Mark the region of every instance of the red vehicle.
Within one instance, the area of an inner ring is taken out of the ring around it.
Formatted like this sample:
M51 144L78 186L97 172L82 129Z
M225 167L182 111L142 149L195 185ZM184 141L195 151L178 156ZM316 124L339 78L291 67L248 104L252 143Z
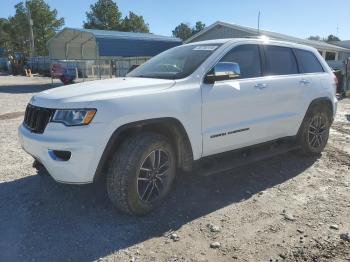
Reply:
M76 77L75 69L69 68L63 68L61 64L52 64L51 67L51 74L52 78L57 78L61 80L64 85L73 84Z

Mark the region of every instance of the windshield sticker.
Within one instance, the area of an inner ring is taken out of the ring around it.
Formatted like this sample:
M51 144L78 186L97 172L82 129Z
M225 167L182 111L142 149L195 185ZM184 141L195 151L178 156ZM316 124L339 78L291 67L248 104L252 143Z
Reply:
M197 46L192 50L207 51L213 51L219 47L217 46Z

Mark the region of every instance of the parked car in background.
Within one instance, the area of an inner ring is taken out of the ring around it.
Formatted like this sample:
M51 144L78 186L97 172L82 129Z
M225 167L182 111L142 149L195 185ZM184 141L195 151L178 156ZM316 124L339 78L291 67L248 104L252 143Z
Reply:
M56 63L58 64L52 64L51 67L51 77L60 79L61 81L64 85L73 84L73 83L76 78L76 69L74 68L66 68L61 65L62 64Z
M131 71L126 77L84 83L48 90L33 96L27 107L24 120L19 129L19 138L24 149L35 158L37 167L43 165L56 181L71 184L83 184L95 182L104 177L109 197L117 208L129 214L142 215L148 213L160 204L170 192L177 170L191 171L196 163L236 150L240 150L275 141L288 140L304 154L313 155L321 153L327 143L330 127L336 112L336 77L316 49L302 45L279 41L255 39L224 39L200 42L179 46L164 52Z

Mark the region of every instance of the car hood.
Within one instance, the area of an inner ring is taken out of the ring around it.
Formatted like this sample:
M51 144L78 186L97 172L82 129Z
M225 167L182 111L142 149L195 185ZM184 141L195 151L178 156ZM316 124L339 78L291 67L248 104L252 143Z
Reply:
M58 103L60 108L70 107L72 103L84 103L93 102L99 100L111 99L126 96L146 94L155 92L172 87L176 82L173 80L169 80L145 78L135 78L127 77L125 78L116 78L104 80L90 81L46 90L34 96L30 102L34 105L51 108L53 107L57 108Z

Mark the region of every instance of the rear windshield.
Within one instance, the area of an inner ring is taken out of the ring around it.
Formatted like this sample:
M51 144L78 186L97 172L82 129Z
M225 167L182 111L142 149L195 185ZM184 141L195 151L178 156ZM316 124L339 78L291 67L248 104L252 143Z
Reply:
M139 67L130 72L126 77L140 77L149 78L172 79L179 79L184 78L188 76L194 72L203 62L221 46L221 44L206 44L200 45L185 45L178 47L173 48L162 53L156 56L145 63Z

